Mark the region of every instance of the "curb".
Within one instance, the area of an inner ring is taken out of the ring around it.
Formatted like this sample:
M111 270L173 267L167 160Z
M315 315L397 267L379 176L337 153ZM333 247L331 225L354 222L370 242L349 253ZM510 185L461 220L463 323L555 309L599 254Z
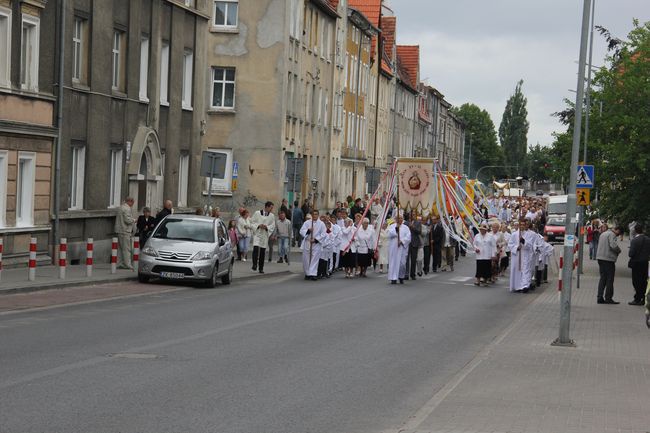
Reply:
M0 289L0 296L34 292L46 290L67 288L85 286L93 286L118 282L137 281L137 276L117 277L104 280L99 280L85 281L81 280L71 281L59 281L51 283L46 283L36 286L14 287L15 288ZM283 270L285 271L271 272L263 274L254 274L236 277L232 280L235 282L256 279L263 279L273 277L288 275L293 273L289 270Z

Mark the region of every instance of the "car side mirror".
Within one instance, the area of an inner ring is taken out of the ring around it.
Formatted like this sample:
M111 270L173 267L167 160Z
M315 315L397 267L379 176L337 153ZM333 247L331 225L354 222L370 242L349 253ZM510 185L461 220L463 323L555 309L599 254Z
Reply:
M224 238L219 238L219 246L222 247L226 244L226 242Z

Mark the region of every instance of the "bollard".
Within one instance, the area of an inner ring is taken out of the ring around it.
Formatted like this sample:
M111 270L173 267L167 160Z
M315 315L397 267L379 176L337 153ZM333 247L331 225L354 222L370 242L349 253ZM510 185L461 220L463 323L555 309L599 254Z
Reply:
M87 247L86 268L86 276L88 277L92 277L93 259L93 238L88 238L87 243Z
M37 238L30 238L29 263L28 261L29 272L28 277L29 281L35 281L36 275L36 260L37 242Z
M3 239L4 238L0 237L0 280L1 282L2 268L2 262L3 244Z
M66 275L67 257L67 238L60 238L59 255L59 279L65 279Z
M136 271L138 270L139 262L139 256L140 248L139 239L134 239L133 263L134 270Z
M111 274L115 274L117 270L117 260L118 242L118 238L112 238L111 257Z
M562 291L562 284L563 286L562 279L562 275L563 261L563 257L560 257L559 260L559 265L558 284L558 290L559 292Z

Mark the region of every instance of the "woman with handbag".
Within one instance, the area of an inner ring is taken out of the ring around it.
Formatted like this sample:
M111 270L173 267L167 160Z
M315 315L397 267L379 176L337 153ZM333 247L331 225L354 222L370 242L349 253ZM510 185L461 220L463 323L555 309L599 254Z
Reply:
M359 267L359 277L367 277L366 271L371 262L372 256L374 252L372 248L374 236L374 231L371 226L370 227L368 218L364 218L361 226L358 230L355 237L357 256L357 263Z

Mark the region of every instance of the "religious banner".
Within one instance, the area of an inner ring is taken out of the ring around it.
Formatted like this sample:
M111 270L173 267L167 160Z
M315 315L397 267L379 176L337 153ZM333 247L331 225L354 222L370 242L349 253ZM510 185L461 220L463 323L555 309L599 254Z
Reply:
M433 159L425 158L399 158L397 162L398 196L400 208L410 210L419 210L421 211L431 209L434 203L435 191L437 184L434 179L433 170Z

